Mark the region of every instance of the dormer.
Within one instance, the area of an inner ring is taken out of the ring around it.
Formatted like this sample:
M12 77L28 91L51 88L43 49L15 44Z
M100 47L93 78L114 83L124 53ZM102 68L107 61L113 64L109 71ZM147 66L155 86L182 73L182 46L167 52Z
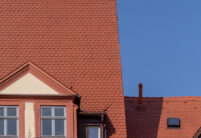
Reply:
M37 66L30 62L27 62L16 70L11 73L5 77L0 81L0 117L2 121L0 121L0 133L1 137L6 137L11 136L16 138L25 137L29 138L38 137L42 137L46 138L48 137L55 138L59 137L64 138L70 137L77 138L77 115L76 111L78 107L74 102L78 95L70 89L65 86ZM9 126L11 122L12 126Z

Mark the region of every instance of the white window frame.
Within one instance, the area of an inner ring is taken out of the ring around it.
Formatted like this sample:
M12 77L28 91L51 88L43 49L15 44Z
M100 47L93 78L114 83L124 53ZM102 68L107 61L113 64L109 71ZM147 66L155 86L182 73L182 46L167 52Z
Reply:
M66 119L67 118L66 115L66 107L64 106L40 106L40 111L41 115L40 113L41 130L41 137L64 137L66 138L67 134L67 130ZM43 129L42 123L42 119L48 119L52 121L52 135L43 135L43 131L42 127ZM60 119L64 120L64 135L55 135L55 121L56 119ZM45 108L51 108L51 116L42 116L42 109ZM64 116L55 116L55 110L56 108L60 108L64 109Z
M17 106L0 106L0 108L4 108L4 116L0 116L0 119L3 119L4 121L4 135L0 135L0 137L5 136L10 136L19 137L19 107ZM17 125L16 135L7 135L7 130L8 132L7 127L7 120L10 119L16 119L17 120L16 124L17 122L16 126ZM10 108L16 108L16 116L7 116L7 109Z
M89 138L89 129L92 128L98 128L98 138L101 138L101 126L99 125L89 125L87 128L87 138Z

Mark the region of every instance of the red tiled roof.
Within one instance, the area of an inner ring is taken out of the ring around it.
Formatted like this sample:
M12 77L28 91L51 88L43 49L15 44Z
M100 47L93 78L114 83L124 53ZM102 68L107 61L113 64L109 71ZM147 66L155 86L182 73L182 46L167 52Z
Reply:
M126 137L125 115L122 85L121 68L120 55L118 37L118 30L116 8L116 0L14 0L1 0L0 3L0 79L2 79L10 73L28 61L32 62L58 81L70 89L72 82L73 90L81 95L81 110L86 111L98 112L107 109L108 116L111 122L107 127L110 128L114 128L112 131L108 130L108 135L112 138L121 138Z
M154 98L143 98L143 110L141 111L137 110L138 102L138 98L134 97L125 97L126 118L127 122L127 132L128 138L147 138L145 137L154 138L158 137L161 138L191 138L194 136L201 126L201 97L176 97ZM171 118L172 117L180 118L181 125L181 129L167 129L167 118Z

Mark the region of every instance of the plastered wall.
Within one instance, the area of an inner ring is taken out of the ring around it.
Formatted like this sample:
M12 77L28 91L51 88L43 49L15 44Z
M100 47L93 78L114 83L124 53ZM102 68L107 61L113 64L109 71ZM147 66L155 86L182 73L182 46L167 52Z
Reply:
M51 95L59 94L59 93L50 87L40 80L30 73L28 73L16 81L15 82L4 89L0 91L0 93L5 94L17 94L36 95L46 94L50 95L53 94Z
M32 102L25 102L25 137L28 138L34 138L35 136L35 120L34 107L34 103Z

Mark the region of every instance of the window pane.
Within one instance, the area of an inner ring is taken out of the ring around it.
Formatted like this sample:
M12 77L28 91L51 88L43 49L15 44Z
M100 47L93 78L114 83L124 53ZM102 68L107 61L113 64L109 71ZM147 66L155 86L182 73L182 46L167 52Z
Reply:
M8 119L7 122L7 135L17 135L17 120L15 119Z
M55 108L55 116L64 116L64 108Z
M0 119L0 135L4 135L4 119Z
M100 138L100 127L89 127L88 130L88 138Z
M168 118L168 125L179 125L179 119L177 118Z
M55 120L55 135L59 135L64 136L64 120L60 119L61 120L57 119L59 120Z
M0 108L0 116L4 116L4 108Z
M51 108L42 108L42 116L51 116Z
M42 135L45 136L45 135L50 136L52 135L52 120L44 119L42 121Z
M16 116L16 108L7 108L7 116Z

